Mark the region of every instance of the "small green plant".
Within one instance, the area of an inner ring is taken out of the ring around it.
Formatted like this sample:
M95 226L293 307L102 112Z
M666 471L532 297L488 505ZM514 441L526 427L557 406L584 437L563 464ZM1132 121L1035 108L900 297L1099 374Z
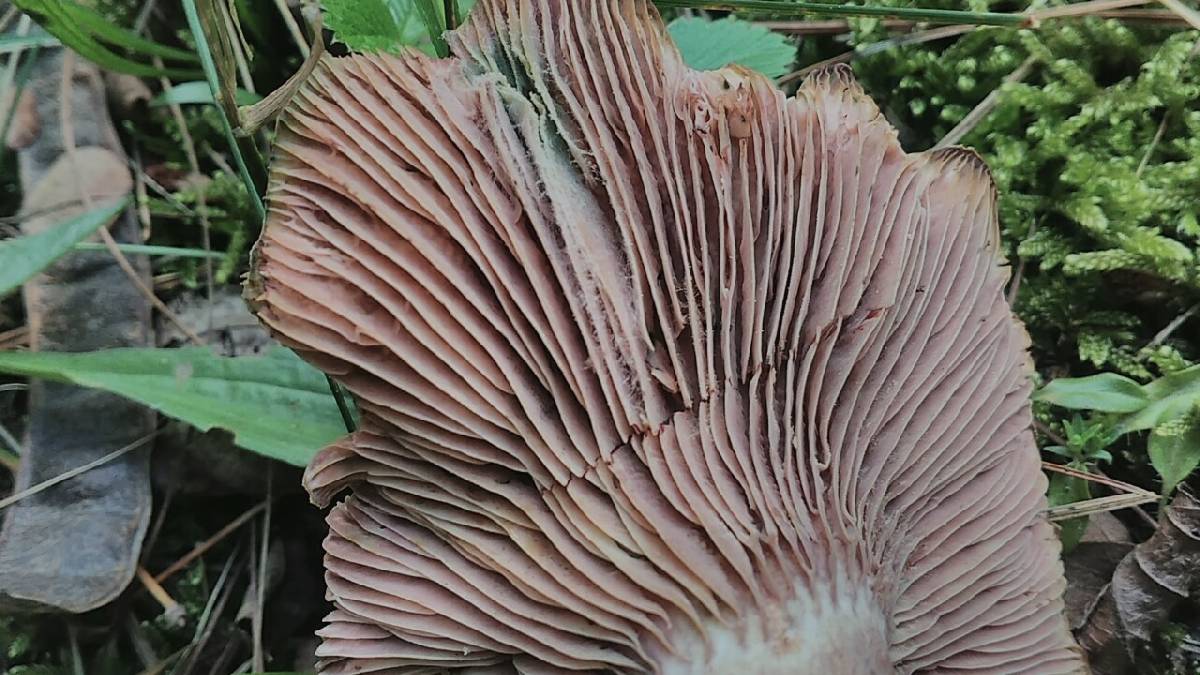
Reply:
M1055 379L1036 393L1033 399L1074 410L1088 410L1098 414L1087 423L1077 417L1063 425L1067 446L1050 446L1047 450L1065 456L1075 465L1097 460L1111 461L1112 456L1104 449L1119 436L1141 431L1149 431L1148 454L1150 462L1161 478L1163 496L1168 495L1200 465L1200 366L1194 366L1143 385L1127 377L1114 373L1103 373L1087 377Z

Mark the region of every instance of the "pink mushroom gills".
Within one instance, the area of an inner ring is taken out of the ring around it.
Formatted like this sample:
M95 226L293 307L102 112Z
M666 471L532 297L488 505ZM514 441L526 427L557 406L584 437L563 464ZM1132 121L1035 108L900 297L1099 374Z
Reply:
M703 73L686 68L654 9L642 0L480 0L466 24L448 35L452 57L438 61L416 53L325 58L281 119L269 191L269 213L247 293L262 318L289 346L346 385L362 409L361 429L317 455L305 479L319 505L350 491L330 512L326 562L330 613L318 654L322 673L820 673L1068 673L1084 668L1063 616L1057 538L1043 516L1045 485L1030 429L1028 338L1004 301L993 182L979 157L964 149L905 154L888 123L843 67L817 71L789 99L761 75L738 68Z

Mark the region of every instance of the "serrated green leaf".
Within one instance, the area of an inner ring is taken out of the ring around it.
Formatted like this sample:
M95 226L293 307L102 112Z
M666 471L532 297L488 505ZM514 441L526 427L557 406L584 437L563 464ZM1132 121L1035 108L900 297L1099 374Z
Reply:
M220 357L206 347L171 349L116 349L82 353L0 352L0 372L71 383L113 392L140 402L204 430L219 428L231 432L240 447L296 465L305 465L317 450L346 433L340 414L324 375L298 358L292 351L277 346L258 356Z
M1151 400L1144 387L1130 378L1113 373L1103 373L1079 378L1059 378L1052 381L1034 394L1033 399L1072 409L1117 413L1129 413L1138 411L1147 406Z
M758 71L769 77L778 77L788 72L796 59L796 48L783 36L757 24L730 17L715 21L694 17L681 17L668 24L668 30L686 63L693 68L700 70L715 70L731 64L736 64Z
M0 296L19 287L27 280L52 263L94 232L112 222L128 203L128 198L123 198L84 213L63 223L51 227L42 233L0 241Z
M1151 433L1148 443L1148 452L1151 463L1162 479L1162 495L1168 495L1200 465L1200 425L1191 422L1181 433L1162 434L1158 428Z
M442 35L445 25L441 3L430 0L322 0L326 25L333 31L335 39L355 51L366 52L380 51L397 52L403 47L413 47L434 56L444 56L446 52ZM457 0L458 17L465 17L474 6L476 0Z
M401 22L407 23L406 18L397 18L387 0L323 0L322 5L325 11L325 25L334 33L334 39L355 51L395 51L411 39L406 33Z

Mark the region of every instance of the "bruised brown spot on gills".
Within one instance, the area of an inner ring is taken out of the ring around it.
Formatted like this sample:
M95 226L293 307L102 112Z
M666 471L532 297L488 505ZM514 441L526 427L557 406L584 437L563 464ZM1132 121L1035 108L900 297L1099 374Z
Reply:
M305 483L320 505L346 495L330 512L325 575L334 609L321 632L320 672L663 673L1070 673L1083 666L1061 613L1062 574L1030 427L1027 340L1002 297L1006 274L996 249L994 187L965 151L905 155L878 109L843 66L816 71L790 99L762 76L740 69L701 73L686 68L653 8L643 0L479 0L468 22L448 35L452 57L368 55L322 59L281 118L268 198L271 207L252 275L261 318L304 357L339 377L363 413L360 429L316 456Z

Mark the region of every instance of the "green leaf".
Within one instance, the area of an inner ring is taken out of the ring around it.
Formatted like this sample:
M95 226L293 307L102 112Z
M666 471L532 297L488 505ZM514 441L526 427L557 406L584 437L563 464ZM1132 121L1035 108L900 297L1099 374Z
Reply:
M1160 421L1178 418L1190 410L1195 404L1200 403L1200 364L1157 379L1143 387L1150 400L1149 404L1120 419L1116 427L1117 433L1122 433L1151 429L1158 425Z
M1079 378L1060 378L1053 380L1034 394L1034 400L1073 409L1090 410L1114 413L1131 413L1142 409L1151 401L1151 397L1143 386L1130 378L1114 373L1103 373Z
M397 18L386 0L323 0L322 5L325 10L325 24L334 34L334 39L344 44L352 50L365 52L378 51L395 51L401 46L409 43L410 37L405 30L409 13L396 12L401 18Z
M1200 425L1186 416L1158 426L1151 434L1148 443L1148 452L1151 463L1159 474L1163 482L1162 495L1168 495L1200 465Z
M443 34L446 24L441 0L321 0L325 13L325 24L333 31L335 39L355 51L364 52L386 51L397 52L403 47L417 48L433 56L444 56L447 52ZM459 18L465 16L475 4L475 0L456 0Z
M1049 476L1049 489L1047 495L1049 506L1055 507L1082 501L1090 498L1088 481L1072 476L1055 473ZM1064 553L1069 552L1077 545L1086 529L1088 517L1079 517L1061 521L1060 526L1060 538L1062 542Z
M210 87L206 81L191 81L174 85L169 91L164 91L150 101L150 106L163 106L175 104L183 105L194 104L215 104ZM262 96L242 89L236 89L235 100L238 105L251 105L262 100Z
M6 294L20 286L27 280L52 263L94 232L112 222L130 201L127 197L92 210L63 223L53 226L41 233L0 241L0 295Z
M116 349L81 353L13 352L0 353L0 372L36 377L106 390L131 398L204 430L218 428L230 431L238 444L249 450L296 465L305 465L322 446L345 434L343 422L324 376L283 347L275 347L260 355L231 358L216 355L206 347L172 349Z
M796 59L796 48L782 35L771 31L763 26L731 17L715 21L694 17L681 17L668 24L668 30L687 64L693 68L701 70L715 70L731 64L737 64L760 72L769 77L778 77L788 72Z
M70 0L15 0L14 4L37 21L45 30L82 56L108 70L140 76L190 77L197 74L194 70L171 68L160 69L150 64L128 58L114 51L113 45L134 52L192 64L197 61L196 55L184 50L159 44L146 39L135 33L113 25L95 10Z
M206 251L202 249L153 245L125 244L117 243L117 249L126 254L187 258L200 258L223 259L227 254L216 251ZM82 242L75 245L74 249L78 251L107 251L108 247L104 243L92 242Z
M409 0L415 7L418 14L427 31L435 53L439 57L444 57L448 55L448 46L443 35L446 28L446 23L442 11L441 2L437 0Z

